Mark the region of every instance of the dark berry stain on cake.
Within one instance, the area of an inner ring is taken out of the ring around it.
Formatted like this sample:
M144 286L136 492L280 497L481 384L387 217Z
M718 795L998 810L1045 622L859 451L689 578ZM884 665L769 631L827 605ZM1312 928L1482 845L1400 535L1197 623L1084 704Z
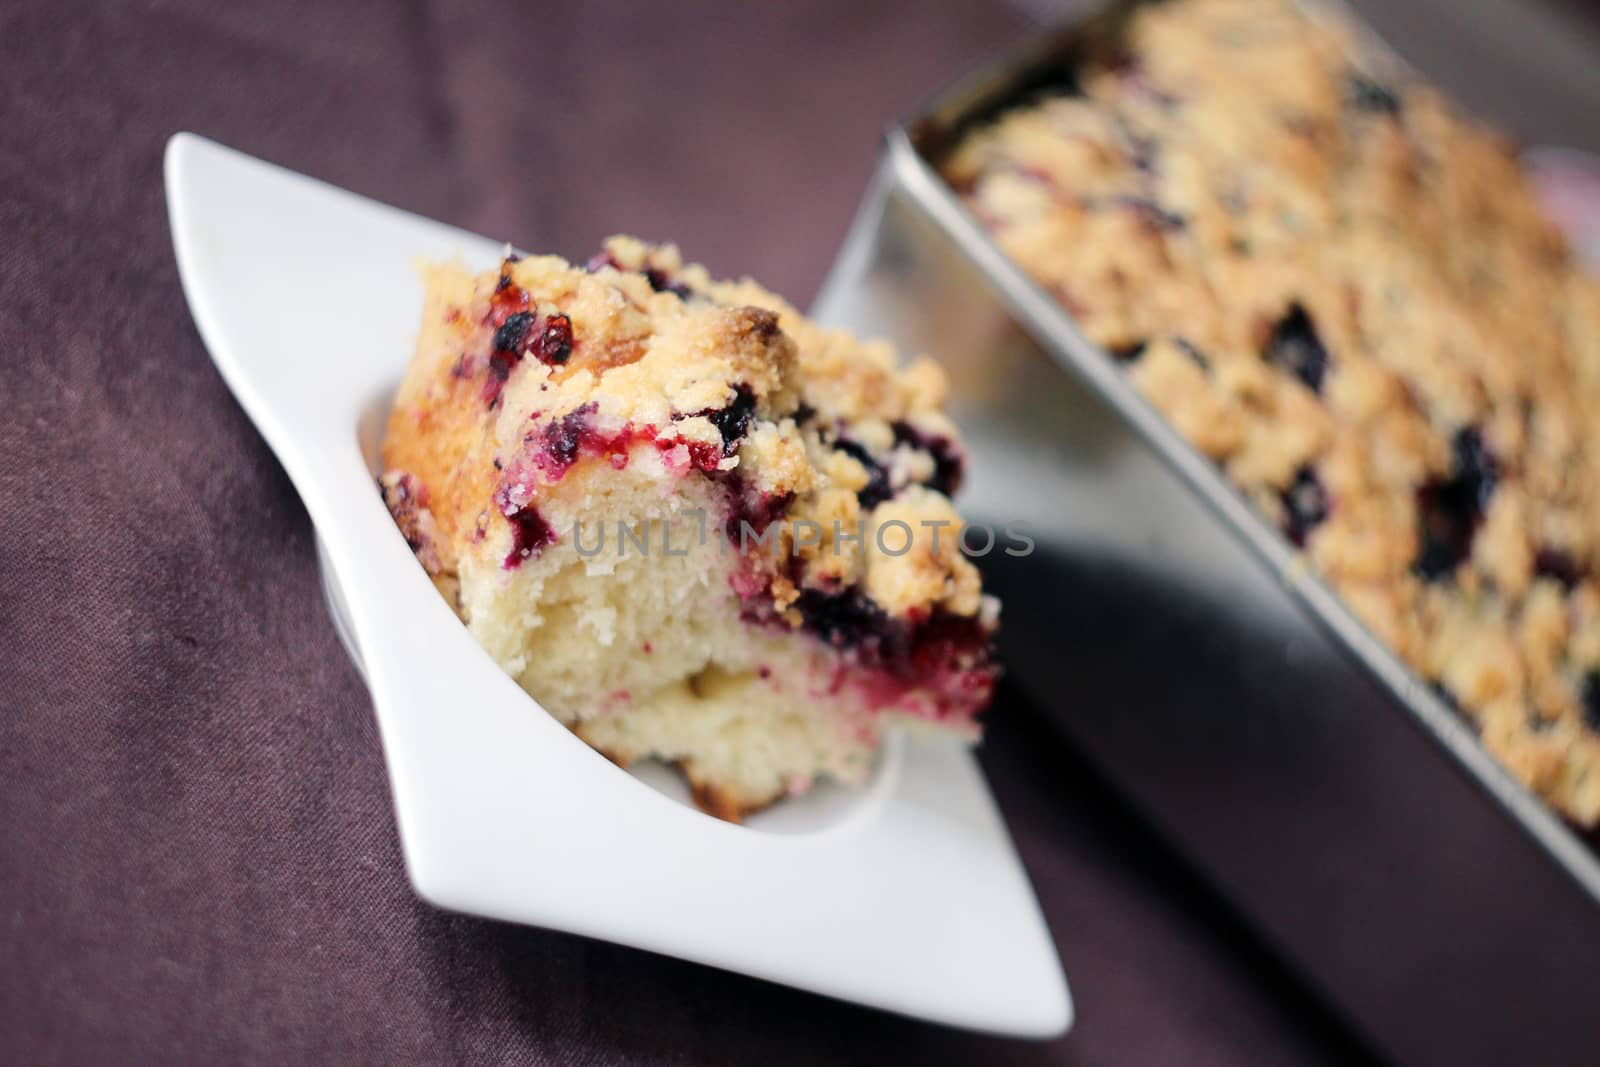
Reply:
M680 441L670 436L657 439L658 448L669 450L681 443L688 449L692 465L706 473L719 471L724 458L734 453L739 442L743 439L755 417L756 398L749 386L741 383L734 386L734 398L721 408L708 408L684 414L674 414L673 421L697 417L707 418L719 432L721 446L701 441Z
M1469 427L1458 432L1452 441L1453 469L1449 478L1431 483L1419 490L1417 500L1419 516L1421 549L1414 568L1418 575L1430 581L1438 580L1451 574L1470 554L1473 537L1484 516L1497 479L1496 463L1477 430Z
M546 317L529 349L540 362L552 366L564 364L571 354L575 341L570 317L561 313L552 313Z
M591 401L559 417L549 420L538 430L528 435L524 442L535 445L531 461L549 482L559 481L582 456L605 457L612 467L619 470L627 466L630 447L638 440L651 438L653 434L636 432L630 424L614 432L601 430L595 423L596 403Z
M387 472L378 478L377 482L387 507L392 512L427 506L426 491L415 477L408 472Z
M964 460L958 448L947 438L941 435L924 433L905 421L896 421L892 425L895 448L907 448L925 453L932 463L933 471L919 483L947 496L953 496L960 486L964 468ZM861 509L869 511L894 497L898 491L891 478L888 465L859 442L840 436L831 442L832 447L856 460L867 471L868 483L856 492Z
M962 453L950 439L942 435L924 433L907 422L897 420L892 427L897 444L904 444L927 453L933 461L934 469L933 476L924 484L946 496L953 496L960 489L965 469L965 461Z
M1585 722L1591 729L1600 730L1600 669L1590 670L1584 677L1580 689L1581 714Z
M483 391L484 402L492 406L497 402L505 382L521 358L521 351L534 320L533 307L527 292L514 284L508 272L503 268L483 322L493 330L486 378Z
M1560 583L1569 592L1578 585L1587 575L1569 552L1547 546L1539 549L1535 555L1534 571L1538 577L1551 579Z
M803 626L818 636L823 642L838 648L865 649L874 651L881 649L892 626L888 615L875 605L854 592L829 594L813 588L802 591L795 605L800 614Z
M570 317L559 312L541 316L530 306L527 310L518 311L507 316L493 335L489 367L495 395L525 354L531 354L545 365L554 366L565 364L574 347L574 336Z
M527 560L535 558L547 547L558 541L557 533L543 517L535 505L529 504L518 506L513 504L503 488L496 495L495 502L510 525L512 536L512 546L502 564L505 569L514 569Z
M1196 345L1184 338L1174 338L1174 345L1202 369L1210 371L1210 361L1202 351Z
M551 480L559 480L576 463L585 434L589 431L591 418L598 405L591 402L545 424L538 434L539 447L534 456L536 466Z
M637 273L642 273L653 291L670 293L684 300L690 299L694 292L687 286L675 280L664 270L653 267L647 267ZM603 251L591 257L585 264L585 270L592 273L608 267L625 273L629 270L609 251Z
M493 330L483 391L484 402L491 406L497 403L506 382L517 365L530 353L543 364L553 366L563 365L571 354L575 341L570 317L560 312L541 314L526 292L515 284L507 268L514 258L507 259L489 301L489 309L482 321Z
M802 591L794 606L800 615L801 625L831 647L847 653L861 666L887 674L890 688L898 690L934 683L933 688L973 690L991 688L999 670L991 661L989 636L977 617L956 615L941 611L922 618L893 618L855 590L833 593L808 588ZM881 694L885 701L893 699L893 693Z
M1268 361L1293 375L1315 392L1320 392L1329 364L1329 355L1318 334L1310 316L1300 304L1295 303L1273 329L1262 354Z
M627 467L633 446L652 443L663 454L686 448L690 465L706 474L721 475L724 457L733 453L754 419L755 398L748 386L736 385L734 399L725 407L693 413L708 418L718 430L721 444L684 440L651 426L639 427L630 422L612 431L597 425L597 403L592 401L558 417L550 418L524 437L528 457L546 482L560 481L579 460L586 456L606 459L615 470ZM675 421L687 416L674 416Z
M698 413L710 420L720 433L725 453L731 451L735 443L745 436L754 417L756 404L756 398L749 386L741 383L735 386L733 400L723 408Z
M391 471L379 477L377 481L384 502L411 550L420 556L431 548L423 519L429 504L427 490L416 477L407 472Z
M796 496L791 492L772 492L756 489L734 471L723 475L729 492L729 508L724 530L736 548L745 548L746 531L759 535L786 513Z
M1113 119L1118 136L1124 145L1130 160L1136 170L1147 176L1155 176L1159 174L1160 145L1158 141L1136 130L1126 117L1118 115Z
M1321 482L1309 467L1304 467L1297 473L1292 485L1282 494L1285 511L1285 532L1292 543L1298 547L1304 547L1309 534L1327 518L1330 510L1327 494Z
M1399 116L1402 110L1402 103L1400 97L1394 90L1371 78L1358 72L1352 72L1349 76L1347 84L1348 98L1352 106L1361 111L1395 116Z
M535 314L528 309L509 315L495 331L492 342L492 349L495 354L508 356L514 362L520 358L535 320Z
M1177 106L1181 102L1178 98L1157 88L1140 57L1120 48L1117 53L1107 58L1105 62L1106 69L1115 75L1135 95L1148 99L1167 109ZM1075 94L1082 89L1073 89Z
M644 272L646 278L652 289L656 292L670 293L685 301L692 295L692 291L686 286L674 280L662 270L655 268L648 268Z
M671 437L660 437L656 442L658 448L665 452L670 452L681 445L688 450L690 465L706 474L718 473L721 469L721 465L728 453L727 446L701 441L684 441Z
M489 311L485 321L496 330L514 314L529 310L531 305L530 299L526 291L514 284L509 273L501 273L494 292L490 299Z
M857 492L857 498L861 508L869 511L891 498L893 493L887 469L873 457L865 447L857 442L841 438L834 443L834 448L854 459L864 467L868 475L868 483Z
M1141 223L1155 233L1167 233L1183 231L1187 227L1187 221L1183 216L1166 210L1153 200L1144 197L1124 196L1115 200L1118 206L1133 213Z

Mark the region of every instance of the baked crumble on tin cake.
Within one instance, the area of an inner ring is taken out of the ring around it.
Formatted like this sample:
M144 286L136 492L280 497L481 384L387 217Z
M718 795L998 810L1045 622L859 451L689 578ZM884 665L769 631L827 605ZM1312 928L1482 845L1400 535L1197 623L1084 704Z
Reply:
M1385 64L1339 18L1283 0L1179 0L1138 10L1117 49L1083 68L1076 84L1042 94L972 131L943 164L945 176L1004 250L1067 308L1090 337L1123 363L1135 386L1277 524L1366 624L1476 725L1488 749L1519 778L1580 825L1600 822L1600 292L1538 209L1511 147L1420 82L1378 74Z
M396 399L383 446L382 492L397 523L435 583L493 658L554 716L620 764L654 756L680 765L703 809L732 820L826 776L849 784L863 780L890 724L914 722L972 737L996 676L989 645L998 610L957 541L962 522L948 499L962 476L962 453L954 428L942 412L944 372L925 359L900 367L892 348L819 327L752 282L717 282L672 249L614 237L585 268L552 257L506 258L499 270L477 276L450 264L425 268L426 301L417 351Z

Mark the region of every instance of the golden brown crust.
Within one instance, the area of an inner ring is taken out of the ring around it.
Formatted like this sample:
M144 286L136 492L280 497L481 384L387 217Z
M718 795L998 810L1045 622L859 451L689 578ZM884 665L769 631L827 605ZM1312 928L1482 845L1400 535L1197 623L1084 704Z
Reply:
M719 788L716 784L690 778L691 796L695 805L703 811L718 818L737 824L743 822L744 818L769 805L774 798L769 798L757 803L746 803L730 791Z
M1091 337L1124 360L1133 384L1295 541L1359 616L1415 669L1459 705L1507 767L1576 821L1600 821L1600 644L1594 607L1600 588L1600 297L1539 211L1511 150L1499 136L1461 116L1429 86L1382 77L1383 59L1360 49L1347 26L1282 0L1184 0L1143 9L1131 22L1122 51L1084 71L1080 88L1016 109L969 137L945 164L945 174L1005 250L1064 303Z
M425 299L415 361L400 385L387 424L382 450L385 469L410 474L428 494L428 506L439 535L438 548L443 571L454 572L457 547L470 536L492 488L493 464L482 460L493 451L492 424L484 419L481 382L457 370L462 354L481 344L484 327L461 310L474 300L475 283L466 271L450 265L422 265Z
M734 824L741 824L745 818L770 806L780 797L776 794L747 795L696 775L684 761L677 761L677 769L689 786L691 800L697 808L715 817ZM581 723L574 727L574 732L614 765L624 770L632 766L633 760L615 750L594 742Z

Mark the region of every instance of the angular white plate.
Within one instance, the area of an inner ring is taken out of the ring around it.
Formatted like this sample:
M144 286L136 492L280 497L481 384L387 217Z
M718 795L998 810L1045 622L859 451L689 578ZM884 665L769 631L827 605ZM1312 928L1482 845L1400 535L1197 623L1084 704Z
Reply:
M166 149L166 187L177 259L190 308L216 365L293 480L318 530L334 612L371 689L388 764L409 877L421 897L441 907L591 936L689 959L905 1014L982 1030L1042 1038L1063 1033L1073 1017L1070 998L1048 929L974 757L958 743L896 739L871 786L859 793L820 790L740 827L707 817L606 761L546 714L488 658L433 590L380 502L369 463L385 406L409 359L422 299L412 260L459 256L478 268L496 263L502 245L356 196L188 134L177 134Z

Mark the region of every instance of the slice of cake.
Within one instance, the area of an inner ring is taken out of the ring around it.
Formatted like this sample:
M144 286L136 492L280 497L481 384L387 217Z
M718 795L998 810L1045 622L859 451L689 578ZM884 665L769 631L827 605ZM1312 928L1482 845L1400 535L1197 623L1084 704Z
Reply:
M900 367L891 348L820 328L753 282L717 282L674 250L616 237L583 269L554 257L506 258L498 271L478 276L448 264L425 268L426 299L417 352L393 407L383 448L385 500L419 560L489 654L552 714L617 763L655 757L678 764L703 809L732 820L826 776L851 784L864 779L890 725L915 722L973 737L996 676L989 645L998 609L959 546L962 524L948 497L962 478L962 453L953 426L939 410L947 384L940 368L924 360Z

